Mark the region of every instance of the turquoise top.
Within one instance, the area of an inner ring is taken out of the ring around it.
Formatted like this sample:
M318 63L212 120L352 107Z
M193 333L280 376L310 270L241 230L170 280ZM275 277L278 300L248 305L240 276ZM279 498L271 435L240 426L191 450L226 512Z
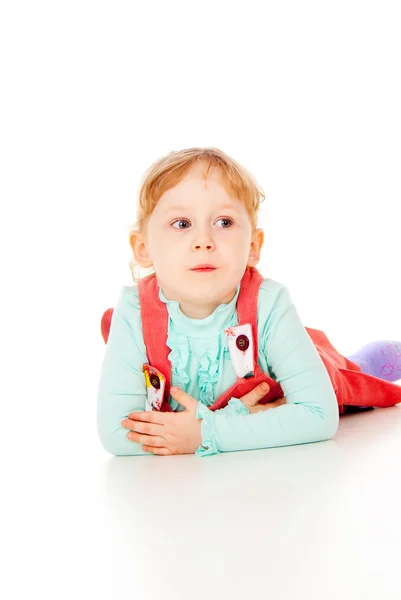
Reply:
M314 344L303 325L286 287L273 279L267 278L262 281L258 294L258 363L262 370L281 385L287 403L271 409L251 414L239 399L233 398L225 408L214 411L207 409L237 381L223 330L228 327L238 325L236 304L240 288L239 283L235 295L229 303L219 305L210 316L200 320L187 317L181 311L178 301L166 299L159 284L159 299L166 304L169 316L167 345L171 350L168 356L171 363L171 384L180 388L199 401L196 416L201 419L202 443L194 454L204 456L221 452L256 449L316 442L329 439L335 435L339 422L338 402L328 373ZM143 364L148 362L143 338L138 285L123 287L113 313L109 335L101 368L98 391L97 422L98 433L104 449L114 455L142 455L151 453L142 450L141 444L128 440L128 430L120 425L130 412L145 410L146 389ZM170 396L170 404L174 410L183 410L182 406Z

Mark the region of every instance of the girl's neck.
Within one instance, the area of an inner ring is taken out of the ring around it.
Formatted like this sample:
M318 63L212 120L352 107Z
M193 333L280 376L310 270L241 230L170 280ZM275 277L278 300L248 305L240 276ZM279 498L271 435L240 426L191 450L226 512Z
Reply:
M219 305L230 303L236 293L236 288L232 290L223 298L207 303L192 302L185 299L180 300L169 293L162 288L164 296L168 300L178 301L181 312L187 317L193 319L201 320L206 318L212 314Z

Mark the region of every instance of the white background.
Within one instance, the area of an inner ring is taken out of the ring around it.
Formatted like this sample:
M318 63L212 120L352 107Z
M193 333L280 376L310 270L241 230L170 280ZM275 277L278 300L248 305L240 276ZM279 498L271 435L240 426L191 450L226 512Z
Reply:
M349 354L372 339L401 339L400 299L401 133L401 22L399 1L281 1L126 2L112 1L26 2L4 1L0 10L0 84L2 323L3 448L5 495L3 541L9 560L6 571L14 585L7 598L18 597L16 579L21 576L27 592L44 585L57 598L59 574L85 572L83 556L91 557L81 528L90 509L95 527L102 513L96 503L102 496L109 457L100 445L96 431L96 388L104 348L99 321L105 309L114 306L123 285L132 285L128 232L135 219L135 205L143 172L155 160L170 151L195 146L217 146L251 170L266 193L258 224L266 231L259 271L287 285L305 325L324 330L341 354ZM39 577L39 562L48 575Z

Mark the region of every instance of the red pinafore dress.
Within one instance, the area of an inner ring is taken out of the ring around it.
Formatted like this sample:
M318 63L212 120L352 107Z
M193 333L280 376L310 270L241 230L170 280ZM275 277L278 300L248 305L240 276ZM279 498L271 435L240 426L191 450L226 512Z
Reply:
M305 327L317 350L327 370L336 395L340 415L347 412L348 407L389 407L401 402L401 386L386 381L362 372L359 366L342 355L333 347L323 331ZM243 376L236 375L236 382L208 408L213 411L225 407L232 397L240 398L255 388L259 383L266 381L271 388L260 401L261 405L282 398L284 393L280 385L267 374L262 371L258 363L257 305L259 288L264 278L255 267L247 267L242 278L237 303L238 326L232 328L238 353L249 347L253 348L253 368ZM156 388L160 386L160 378L157 373L164 379L163 399L159 408L163 412L173 411L169 403L171 380L171 366L168 356L171 350L163 340L167 340L168 328L168 307L159 299L159 285L154 273L138 281L138 285L144 340L148 361L144 368L151 368L150 384ZM102 317L101 328L103 339L107 343L113 309L108 309ZM243 325L248 325L251 339L243 333ZM156 330L158 335L152 335Z

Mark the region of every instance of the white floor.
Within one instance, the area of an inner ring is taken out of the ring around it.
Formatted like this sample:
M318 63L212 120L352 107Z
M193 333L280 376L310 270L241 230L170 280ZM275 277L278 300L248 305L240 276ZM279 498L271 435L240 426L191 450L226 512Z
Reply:
M241 598L307 599L401 599L401 404L394 407L340 417L340 427L334 439L319 443L255 451L226 453L210 457L180 456L111 457L93 440L93 454L61 449L37 456L26 451L24 464L8 491L9 508L1 512L5 518L2 539L6 551L1 585L8 589L3 599L37 597L60 600L66 598L134 598L138 600Z

